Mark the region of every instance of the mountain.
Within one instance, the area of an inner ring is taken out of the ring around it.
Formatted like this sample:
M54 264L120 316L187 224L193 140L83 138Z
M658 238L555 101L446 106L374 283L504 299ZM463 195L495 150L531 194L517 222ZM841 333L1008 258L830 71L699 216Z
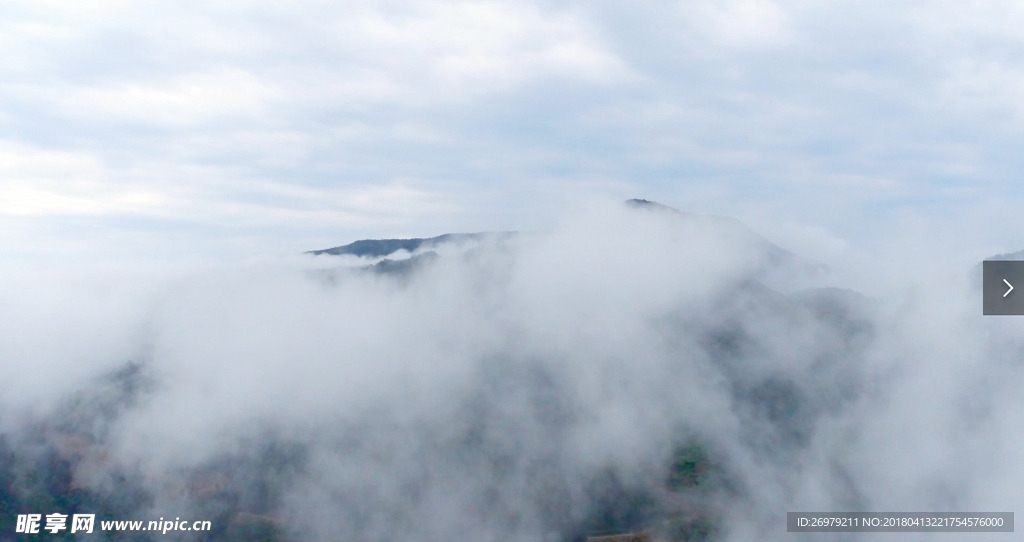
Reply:
M375 239L359 240L346 245L318 250L308 251L307 254L316 255L351 255L361 257L375 258L388 256L398 251L403 250L411 253L421 248L425 249L432 248L445 244L457 244L478 241L487 237L497 236L501 237L514 235L518 232L479 232L477 233L450 233L428 238L392 239Z
M774 287L792 291L817 282L828 270L826 266L804 260L793 253L773 243L734 218L685 212L650 200L634 198L622 203L628 208L638 213L647 213L672 220L678 220L705 228L722 242L732 246L745 247L749 254L750 263L755 272L753 278ZM308 251L312 255L347 255L369 258L388 258L365 268L370 271L386 274L406 275L424 261L432 261L436 255L431 253L444 246L456 246L506 240L521 235L514 231L497 232L450 233L428 238L388 239L366 239L330 248ZM407 261L389 257L402 250L414 255ZM416 258L418 252L428 254L429 258Z
M764 263L771 267L789 264L807 265L799 263L800 259L793 253L773 243L755 232L735 218L684 212L668 206L652 201L634 198L624 202L629 208L650 212L676 216L683 220L698 222L706 224L720 233L731 237L753 247L755 251L760 253L764 259ZM819 271L824 271L824 266L810 266L817 267Z
M991 256L984 259L995 261L1015 261L1024 260L1024 250L1014 252L996 255ZM980 262L978 265L980 266Z
M497 232L448 233L429 238L383 239L370 239L358 240L348 244L324 249L313 250L305 253L313 255L350 255L359 257L376 258L387 257L401 250L412 253L418 250L434 249L442 245L478 242L494 238L503 239L520 235L515 231ZM776 264L795 260L796 256L791 252L776 245L749 229L741 222L733 218L684 212L650 200L633 198L625 201L624 205L637 211L663 214L685 220L705 223L724 233L737 237L749 242L765 255L769 263Z

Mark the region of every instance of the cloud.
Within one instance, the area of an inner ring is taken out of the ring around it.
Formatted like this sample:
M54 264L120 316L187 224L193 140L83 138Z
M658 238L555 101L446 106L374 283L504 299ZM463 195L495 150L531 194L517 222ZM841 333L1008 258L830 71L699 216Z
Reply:
M736 540L771 539L783 512L799 509L1012 510L1019 501L1019 325L979 318L968 275L978 259L1024 246L1019 182L1021 9L1013 2L927 3L743 2L634 5L434 1L420 4L223 2L146 6L125 2L7 2L0 10L0 374L3 383L0 452L17 451L19 472L43 472L33 450L54 448L111 515L206 513L229 525L231 510L269 516L292 535L327 538L354 531L369 539L555 539L585 524L607 494L626 498L657 484L675 446L695 440L722 460L719 489L704 504ZM743 219L834 270L831 283L864 292L767 290L740 280L759 254L748 238L708 223L642 218L591 202L638 196ZM294 261L298 253L367 237L424 237L448 232L504 229L548 231L431 261L410 277L394 279ZM68 433L90 445L67 444Z
M172 82L156 81L146 85L124 83L109 87L95 87L80 89L70 96L64 95L51 100L64 106L66 117L75 120L84 117L93 123L136 124L158 128L200 126L217 120L221 117L246 119L251 122L259 117L271 91L265 88L249 73L234 70L211 74L188 75Z
M0 140L34 162L25 171L46 170L52 157L73 156L84 164L60 175L71 183L51 185L43 174L24 174L16 199L42 223L37 231L57 231L69 213L91 218L114 239L135 233L119 217L129 214L162 226L151 235L176 235L199 250L222 253L244 246L317 244L337 236L401 235L488 228L486 217L505 216L503 227L543 227L555 221L560 208L587 197L649 197L681 206L755 220L765 213L828 230L834 236L870 242L860 225L869 220L898 224L905 213L979 214L993 206L984 193L1019 202L1015 146L1020 129L1013 89L1020 85L1020 41L1011 30L1020 10L1006 2L907 5L744 1L720 3L686 2L626 9L614 5L439 1L410 6L308 2L286 8L261 2L143 7L129 3L97 1L66 9L43 3L14 3L4 8ZM409 186L446 203L442 212L381 212L368 208L335 222L335 196ZM298 206L290 196L276 201L259 193L269 185L322 195ZM880 183L902 189L864 189Z
M604 495L619 495L618 506L662 486L674 449L694 440L715 456L714 485L698 502L727 540L775 539L784 512L798 510L1012 510L1022 494L1006 482L1019 471L1012 428L1019 425L1019 327L1014 321L981 319L968 272L947 264L970 259L923 250L864 263L839 250L837 267L871 285L872 298L837 288L781 293L750 280L770 262L762 240L728 220L598 204L569 213L552 231L506 238L423 262L405 277L354 271L349 260L325 266L323 259L206 265L186 270L53 269L41 275L5 270L0 304L2 375L12 385L0 403L0 445L24 462L52 446L102 515L210 517L228 531L262 516L279 536L430 540L462 534L477 539L562 540L593 526ZM130 491L141 496L124 505L113 499Z

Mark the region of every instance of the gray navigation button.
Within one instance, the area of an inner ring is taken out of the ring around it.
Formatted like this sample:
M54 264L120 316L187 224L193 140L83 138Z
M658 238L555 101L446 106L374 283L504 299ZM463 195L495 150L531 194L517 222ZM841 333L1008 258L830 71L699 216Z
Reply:
M1024 315L1024 293L1016 293L1014 284L1024 284L1024 261L985 260L983 264L983 315Z

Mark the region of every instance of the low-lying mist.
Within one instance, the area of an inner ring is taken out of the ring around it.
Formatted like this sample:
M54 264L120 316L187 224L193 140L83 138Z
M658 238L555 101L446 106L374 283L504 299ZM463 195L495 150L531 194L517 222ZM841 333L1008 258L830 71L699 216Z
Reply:
M859 270L824 266L774 246L732 220L686 215L655 207L616 205L578 213L550 232L496 236L464 249L412 258L400 266L368 267L379 260L327 256L180 271L90 272L73 266L31 274L7 273L0 296L0 540L13 540L16 513L96 513L98 519L212 519L213 532L160 535L199 540L576 541L591 535L643 531L665 540L787 540L786 511L1015 511L1024 500L1020 429L1024 426L1024 328L1013 319L981 318L980 293L970 269L936 269L918 257L904 263L927 271L918 278L898 261L879 262L870 292L859 293L838 280ZM815 540L875 540L895 535L820 533ZM93 534L127 541L145 533ZM1009 535L959 535L990 540Z

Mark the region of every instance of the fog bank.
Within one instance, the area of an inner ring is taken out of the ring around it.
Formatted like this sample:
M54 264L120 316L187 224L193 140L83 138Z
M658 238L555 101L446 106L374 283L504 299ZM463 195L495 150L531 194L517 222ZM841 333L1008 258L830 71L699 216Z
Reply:
M672 518L711 524L710 540L784 540L786 511L1015 511L1024 500L1021 440L1023 327L1014 319L983 318L971 269L944 265L961 256L915 250L864 266L816 262L773 245L736 222L655 209L600 205L570 215L552 231L484 240L478 245L419 260L395 274L362 269L378 261L326 256L180 269L116 271L67 268L9 274L0 290L0 452L10 459L0 470L0 487L10 501L44 514L74 505L39 496L74 493L107 519L214 519L213 539L250 538L254 532L289 540L571 540L612 529L650 529L669 537ZM674 461L688 450L699 456L700 480L672 483ZM0 518L0 540L12 539L11 517ZM894 535L856 534L858 540L886 539ZM821 534L816 540L848 540L852 536Z

